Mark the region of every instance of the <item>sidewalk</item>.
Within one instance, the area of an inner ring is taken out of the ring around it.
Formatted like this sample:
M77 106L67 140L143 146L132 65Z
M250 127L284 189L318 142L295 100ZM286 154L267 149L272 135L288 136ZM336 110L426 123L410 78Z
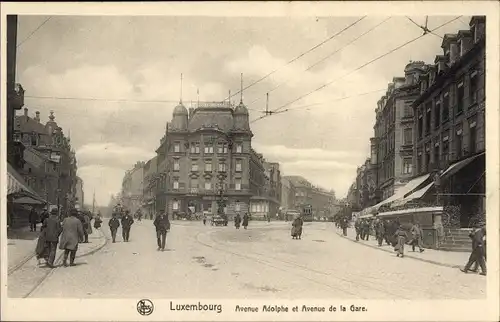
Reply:
M29 227L13 230L8 232L7 254L8 260L8 273L9 275L14 271L35 257L35 250L39 234L40 234L39 227L37 232L30 232ZM95 252L93 248L99 249L103 247L106 241L102 232L93 228L93 233L89 237L89 243L85 244L79 244L78 257L84 256L91 252ZM63 253L58 249L56 255L56 259Z
M20 263L14 263L14 258L23 258L20 254L8 249L9 264L8 283L8 296L11 298L25 298L30 296L34 292L55 272L61 267L64 251L57 249L55 264L56 269L51 269L42 264L40 267L34 253L34 244L33 247L28 247L22 250L23 254L28 254L28 259ZM78 265L86 263L80 258L93 254L105 246L107 241L102 231L94 229L92 234L89 237L89 243L83 243L79 244L75 263ZM21 246L15 250L21 252ZM15 268L11 271L11 264ZM36 243L36 239L32 242ZM15 240L16 244L19 240Z
M431 249L427 249L422 253L418 252L418 247L414 253L411 249L411 246L405 244L405 258L410 258L442 266L454 268L463 267L468 261L470 254L469 252L450 252ZM359 240L358 243L355 239L356 235L354 228L348 228L347 235L346 237L342 236L342 229L336 229L336 233L340 236L349 239L354 242L370 247L383 251L395 254L393 247L388 245L384 241L383 245L379 247L377 242L374 236L370 236L368 241Z

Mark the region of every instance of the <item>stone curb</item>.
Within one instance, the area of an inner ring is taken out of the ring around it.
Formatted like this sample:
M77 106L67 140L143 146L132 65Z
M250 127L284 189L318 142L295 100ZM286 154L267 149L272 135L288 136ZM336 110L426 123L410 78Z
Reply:
M454 268L459 268L462 266L458 265L453 265L440 262L432 260L415 257L414 256L405 254L405 257L437 265L445 267ZM336 234L355 243L369 247L382 251L390 253L395 253L391 251L377 246L371 245L364 243L360 243L356 241L351 238L344 236L340 233L336 231Z

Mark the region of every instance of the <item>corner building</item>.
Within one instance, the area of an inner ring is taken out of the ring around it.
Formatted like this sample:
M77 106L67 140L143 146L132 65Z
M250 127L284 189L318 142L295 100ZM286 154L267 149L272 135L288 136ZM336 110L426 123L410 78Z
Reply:
M160 212L167 212L169 216L179 213L201 212L206 211L217 213L217 201L219 192L222 188L226 206L225 211L230 219L236 212L248 212L253 185L263 184L262 179L263 166L251 165L252 157L255 153L251 146L252 133L250 129L248 111L242 101L234 109L229 102L198 102L194 108L187 109L181 102L173 111L172 121L167 123L165 136L160 140L160 146L157 150L158 179L156 199L156 209Z

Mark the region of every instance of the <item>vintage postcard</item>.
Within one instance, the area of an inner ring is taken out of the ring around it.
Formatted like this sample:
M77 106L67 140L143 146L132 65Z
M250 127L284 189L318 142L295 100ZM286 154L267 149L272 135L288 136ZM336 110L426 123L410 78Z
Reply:
M1 3L1 218L2 320L23 321L401 321L497 321L499 317L499 14L499 2L378 2L273 2L45 3Z

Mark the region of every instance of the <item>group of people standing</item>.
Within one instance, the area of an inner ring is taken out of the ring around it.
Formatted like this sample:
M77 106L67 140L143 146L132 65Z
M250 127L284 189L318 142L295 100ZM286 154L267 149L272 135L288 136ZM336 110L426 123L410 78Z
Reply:
M404 248L405 244L411 244L413 252L417 246L420 252L424 251L422 238L423 234L422 230L418 222L404 225L399 222L399 220L386 220L378 218L374 219L368 218L363 219L359 218L355 220L356 241L363 240L369 240L370 235L374 236L378 242L378 246L382 246L384 242L388 245L392 245L397 253L397 257L404 257Z
M97 214L93 219L91 214L87 212L80 212L76 209L71 209L67 215L61 220L59 212L57 208L53 208L49 213L46 208L41 217L42 221L42 225L37 243L35 252L38 260L44 259L47 267L54 268L54 264L58 243L60 251L64 249L63 266L68 266L68 257L69 259L69 266L75 266L74 262L79 243L88 243L88 236L92 233L91 220L94 219L94 228L100 229L102 221L100 214Z
M235 227L237 229L239 229L241 224L244 228L245 229L247 229L249 222L249 217L248 213L245 213L244 217L243 215L243 220L239 213L238 212L234 219Z

